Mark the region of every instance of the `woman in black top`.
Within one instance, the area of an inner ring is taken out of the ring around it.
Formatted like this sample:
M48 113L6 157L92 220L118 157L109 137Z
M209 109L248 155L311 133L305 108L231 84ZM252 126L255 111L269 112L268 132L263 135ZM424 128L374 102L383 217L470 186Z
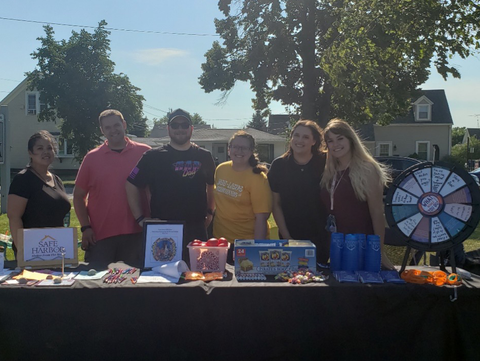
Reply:
M20 228L64 227L63 219L70 210L71 206L66 193L61 179L48 170L55 157L55 140L49 132L42 130L31 136L28 142L28 151L30 158L30 163L14 177L9 190L7 213L10 229L14 244L14 250L17 239L17 233Z
M308 120L300 120L294 126L291 133L289 149L285 154L273 161L268 176L273 198L273 204L272 211L279 230L280 239L311 240L316 246L318 263L327 264L329 256L329 242L325 227L327 215L323 207L320 203L320 182L325 165L325 155L320 151L322 140L321 129L315 122Z

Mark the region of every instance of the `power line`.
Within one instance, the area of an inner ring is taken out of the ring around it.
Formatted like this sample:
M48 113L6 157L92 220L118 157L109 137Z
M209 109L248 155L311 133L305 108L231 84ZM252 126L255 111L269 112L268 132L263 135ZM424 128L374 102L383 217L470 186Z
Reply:
M194 33L170 32L147 30L128 29L120 28L104 27L104 29L111 31L133 32L136 33L145 33L165 35L186 36L202 36L200 37L213 36L217 37L220 36L216 34ZM84 25L61 23L49 22L43 21L31 20L12 18L0 17L0 20L4 20L20 22L35 23L40 24L53 25L73 27L90 28L95 29L99 27L97 26Z

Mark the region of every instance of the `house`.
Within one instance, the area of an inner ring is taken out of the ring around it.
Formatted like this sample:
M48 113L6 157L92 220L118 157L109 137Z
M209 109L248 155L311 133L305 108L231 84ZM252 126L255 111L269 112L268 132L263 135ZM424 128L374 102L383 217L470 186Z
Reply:
M373 124L375 146L372 152L373 155L382 156L408 156L416 153L419 159L426 160L438 160L451 153L451 134L453 122L445 92L444 90L423 90L419 92L420 96L412 103L412 107L406 116L398 117L386 126Z
M430 160L437 160L451 153L451 134L453 122L444 90L421 90L418 97L412 103L412 107L407 115L395 118L388 126L382 126L374 123L357 126L356 130L365 145L374 156L410 156L415 153L419 159ZM269 119L269 130L279 134L285 133L289 127L290 116L286 115L271 115ZM476 137L480 139L480 135Z
M10 161L10 168L14 172L24 168L29 161L27 143L31 135L40 130L47 130L56 138L58 145L58 157L51 166L57 171L69 171L78 169L79 164L74 158L71 147L66 140L60 136L60 130L57 122L39 122L37 116L43 105L40 103L38 91L31 91L27 89L27 80L25 79L11 92L0 102L2 109L6 108L7 112L6 120L9 120L9 130L8 139L6 139L6 146L9 147Z
M228 160L228 142L232 135L240 129L214 129L204 128L198 129L194 125L194 131L192 135L191 141L202 147L211 151L214 158L218 160L220 163ZM251 128L243 129L255 138L257 146L257 150L260 160L266 162L270 163L277 157L281 155L285 152L287 143L286 138L281 136L271 134ZM169 143L169 138L167 134L163 137L159 138L146 138L149 139L155 139L156 142L161 143Z
M477 140L480 140L480 128L466 128L465 131L464 138L463 136L462 144L463 144L467 143L468 139L469 139L472 137L476 137Z

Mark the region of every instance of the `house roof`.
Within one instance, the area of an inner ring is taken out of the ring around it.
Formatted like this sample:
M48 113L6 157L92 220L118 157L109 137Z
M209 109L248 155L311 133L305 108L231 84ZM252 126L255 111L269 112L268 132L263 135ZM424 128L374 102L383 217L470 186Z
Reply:
M196 142L202 141L205 142L222 142L226 143L230 139L233 134L242 129L195 129L192 135L191 141ZM246 128L245 131L252 135L257 143L285 142L286 140L284 137L257 130L252 128ZM151 138L163 143L168 143L171 139L167 136L163 137L157 138Z
M470 137L476 136L475 137L480 140L480 128L469 128L465 129L467 130Z
M6 105L21 92L24 91L27 87L27 78L26 78L21 82L4 98L0 101L1 106L2 105Z
M391 124L404 124L413 123L417 124L421 123L430 124L434 123L437 124L453 124L453 119L451 115L448 103L445 92L442 88L442 90L421 90L417 92L416 98L412 99L412 102L418 100L422 95L427 97L433 103L432 108L432 114L431 121L415 121L413 106L410 110L407 115L402 117L398 117L391 122Z
M355 129L358 135L362 141L375 141L374 125L372 124L364 124L357 126Z

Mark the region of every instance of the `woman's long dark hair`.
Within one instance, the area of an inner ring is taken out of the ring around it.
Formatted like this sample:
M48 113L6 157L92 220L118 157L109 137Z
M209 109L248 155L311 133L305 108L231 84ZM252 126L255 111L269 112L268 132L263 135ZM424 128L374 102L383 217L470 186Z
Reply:
M242 130L240 130L233 134L233 135L230 139L228 145L230 149L232 141L238 138L244 138L248 140L250 145L250 150L252 150L252 154L248 160L249 164L252 168L253 173L258 174L263 173L261 172L267 173L267 168L259 163L258 155L255 151L256 145L254 137L250 134Z

